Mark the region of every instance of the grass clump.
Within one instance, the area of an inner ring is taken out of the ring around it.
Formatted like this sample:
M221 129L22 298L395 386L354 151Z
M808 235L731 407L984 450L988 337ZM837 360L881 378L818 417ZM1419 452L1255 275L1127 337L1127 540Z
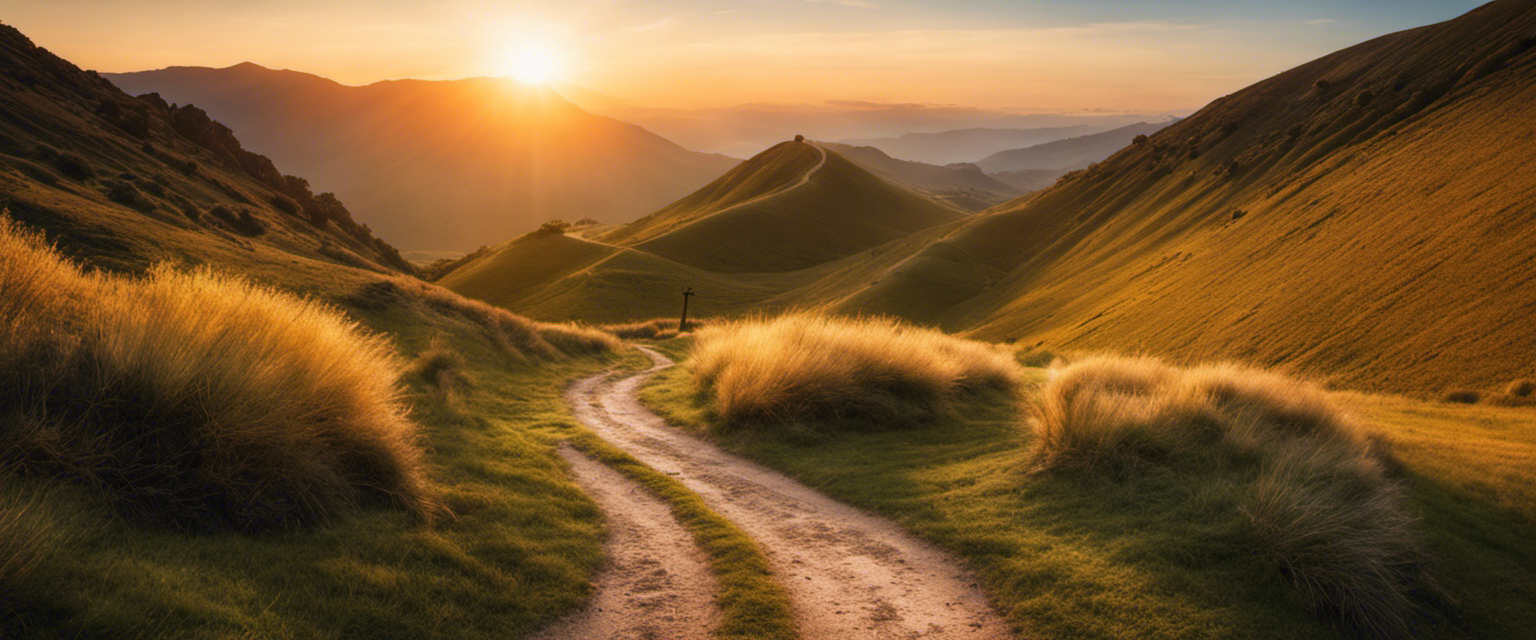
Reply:
M622 339L631 340L641 339L662 340L673 338L678 336L679 319L658 318L647 321L619 324L602 325L602 329ZM697 330L706 326L706 321L693 319L688 322L690 330Z
M386 340L366 333L326 306L207 271L183 273L161 266L140 279L85 273L61 258L39 238L0 218L0 359L0 428L6 431L0 459L24 475L69 478L102 494L123 514L194 530L285 528L318 522L365 503L392 504L425 521L439 510L425 476L414 427L399 400L398 362Z
M881 430L906 426L949 413L959 395L990 390L1015 389L1022 373L1010 353L985 344L961 339L883 318L849 319L803 313L710 326L698 332L689 363L703 393L710 398L722 424L731 428L770 427L813 421L831 421L840 427L858 430Z
M1402 488L1387 477L1383 453L1318 387L1271 373L1229 365L1176 368L1153 359L1099 357L1056 371L1033 407L1030 423L1035 436L1029 456L1034 470L1130 477L1149 467L1171 468L1231 486L1255 532L1255 551L1269 557L1313 609L1334 616L1356 631L1375 637L1401 637L1412 632L1425 585L1413 519L1405 509Z
M1482 393L1476 390L1464 389L1452 389L1444 393L1441 398L1442 402L1461 404L1475 404L1482 400Z

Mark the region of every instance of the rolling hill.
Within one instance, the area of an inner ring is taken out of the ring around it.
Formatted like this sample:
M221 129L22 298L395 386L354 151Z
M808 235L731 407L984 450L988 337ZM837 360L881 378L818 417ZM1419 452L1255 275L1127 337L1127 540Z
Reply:
M397 80L357 87L344 85L313 75L246 63L226 68L180 67L105 76L130 93L156 92L171 102L195 102L254 148L366 212L367 224L412 250L465 249L527 231L550 219L595 217L610 222L626 222L693 191L737 162L732 158L689 151L636 126L586 112L549 89L526 86L509 80L482 78L448 81Z
M1020 172L1034 170L1069 170L1083 168L1094 162L1100 161L1128 145L1139 135L1150 135L1172 123L1171 120L1138 123L1098 133L1068 138L1022 148L997 152L974 163L987 173Z
M784 142L745 162L694 193L637 221L598 233L592 239L536 232L505 242L451 271L438 282L457 292L538 317L614 321L674 314L678 305L675 294L687 285L699 289L698 312L716 316L794 304L802 295L791 292L859 261L880 247L964 219L965 213L883 180L836 153L814 143Z
M887 277L907 282L899 297L873 286L835 303L841 309L896 313L986 337L1076 349L1139 350L1191 359L1226 357L1294 369L1355 387L1433 393L1452 386L1488 387L1535 374L1536 350L1528 318L1536 303L1536 207L1536 110L1536 4L1505 0L1485 5L1451 21L1383 36L1299 66L1228 96L1096 165L948 231L943 239L911 252ZM946 307L915 310L900 301L935 297L964 300Z
M979 211L1013 198L1026 191L986 174L976 165L963 163L941 166L896 159L873 147L859 147L837 143L819 142L822 147L833 151L882 178L921 190L934 199L970 211Z

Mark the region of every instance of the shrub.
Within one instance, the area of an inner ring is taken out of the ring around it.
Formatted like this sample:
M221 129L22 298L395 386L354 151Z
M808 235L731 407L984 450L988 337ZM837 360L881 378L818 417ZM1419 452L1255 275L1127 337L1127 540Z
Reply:
M255 237L264 234L267 228L256 218L248 208L240 207L238 212L223 204L214 206L209 212L210 215L222 221L234 231L248 237Z
M1138 134L1133 138L1132 143L1138 146L1143 145L1147 143L1149 139L1146 134Z
M1054 372L1031 412L1033 470L1082 474L1132 474L1154 466L1190 474L1208 491L1233 490L1242 516L1251 524L1256 551L1270 558L1315 610L1334 616L1356 630L1372 636L1407 636L1412 625L1422 557L1400 487L1387 478L1383 451L1313 385L1261 371L1228 364L1180 369L1149 358L1099 358L1075 364Z
M398 399L398 364L385 339L364 333L326 306L206 271L182 273L158 266L142 279L85 273L60 258L37 237L0 218L0 328L0 388L0 415L21 417L0 422L7 429L4 461L24 473L73 479L106 495L123 514L194 530L283 528L318 522L365 503L392 503L425 521L439 510L426 482L414 431Z
M782 426L813 421L830 421L843 428L881 430L911 425L950 411L958 395L990 389L1013 390L1020 381L1020 368L1007 350L882 318L849 319L803 313L713 325L698 332L689 363L702 391L712 399L713 408L726 428Z
M89 162L80 156L71 152L64 152L53 159L54 166L63 174L73 179L81 181L91 178L95 173Z
M1453 389L1444 393L1441 398L1442 402L1464 404L1476 404L1481 400L1482 395L1479 391L1466 389Z
M156 205L132 183L125 180L108 180L106 184L108 198L114 202L127 206L141 212L146 213L153 211Z
M1512 397L1527 398L1536 394L1536 382L1528 379L1522 379L1513 381L1506 387L1505 394Z
M410 368L410 373L427 385L438 397L445 407L451 410L456 400L456 395L469 386L469 381L464 372L466 363L463 356L438 339L434 339L428 349L419 355Z
M292 198L286 195L279 193L274 193L268 198L276 209L286 214L296 216L300 213L301 209L300 204Z

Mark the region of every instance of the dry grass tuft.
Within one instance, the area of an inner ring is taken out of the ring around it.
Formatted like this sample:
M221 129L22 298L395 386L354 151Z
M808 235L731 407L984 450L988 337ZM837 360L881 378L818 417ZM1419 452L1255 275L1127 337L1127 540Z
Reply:
M52 549L56 548L58 536L52 523L44 516L38 502L8 492L0 496L0 611L4 610L5 604L35 587L33 577Z
M1401 488L1387 478L1382 443L1371 440L1314 385L1266 372L1227 364L1180 369L1153 359L1096 357L1055 371L1033 408L1031 426L1035 435L1031 456L1035 470L1121 474L1152 465L1199 473L1239 473L1249 480L1240 484L1242 510L1257 531L1258 550L1271 557L1313 607L1370 636L1389 637L1409 634L1416 615L1412 591L1422 585L1421 558L1412 519L1405 510Z
M327 306L207 271L184 273L161 267L138 279L84 273L58 256L39 238L0 218L0 349L0 385L13 391L0 398L7 436L1 455L20 472L73 478L106 494L124 513L195 529L252 530L314 523L364 503L393 503L425 521L439 510L426 481L414 428L398 399L400 365L385 339L365 333Z
M620 338L628 340L645 339L665 340L679 335L678 327L679 319L658 318L652 320L632 323L603 325L602 329ZM697 331L708 325L706 320L690 319L688 323L690 331Z
M427 350L421 353L409 368L410 373L426 384L446 408L453 409L458 394L470 386L469 379L465 374L466 362L461 354L450 347L442 339L434 339Z
M1510 397L1527 398L1536 395L1536 382L1528 379L1519 379L1511 382L1505 389L1505 394Z
M1453 389L1444 393L1441 398L1441 402L1463 404L1475 404L1481 401L1482 397L1482 393L1476 390L1462 389Z
M729 427L781 425L811 421L834 421L847 428L879 430L911 425L950 411L957 395L991 389L1012 390L1020 383L1020 369L1007 350L882 318L849 319L803 313L713 325L698 332L690 363L702 391L709 395L723 423Z

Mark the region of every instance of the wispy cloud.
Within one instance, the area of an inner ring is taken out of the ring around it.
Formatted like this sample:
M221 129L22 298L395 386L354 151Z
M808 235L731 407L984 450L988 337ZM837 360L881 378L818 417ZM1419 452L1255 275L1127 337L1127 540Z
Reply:
M833 4L848 7L866 9L870 9L879 8L876 3L863 0L803 0L807 3L812 4Z

